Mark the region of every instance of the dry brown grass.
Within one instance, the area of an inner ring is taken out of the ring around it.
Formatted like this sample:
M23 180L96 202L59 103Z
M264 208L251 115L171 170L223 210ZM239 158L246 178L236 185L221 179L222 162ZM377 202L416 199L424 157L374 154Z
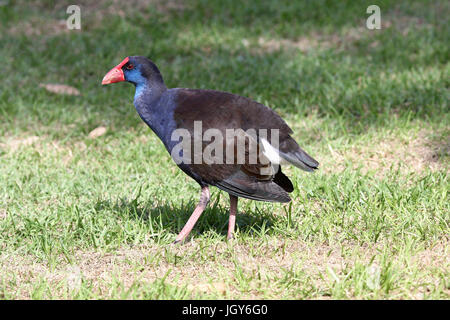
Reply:
M4 139L5 143L0 143L0 148L8 149L14 151L18 149L23 146L30 146L36 143L40 138L37 136L29 136L27 137L22 137L24 138L16 137L12 137Z
M138 11L142 12L148 9L155 10L162 14L166 14L172 11L182 11L189 7L185 2L177 0L153 0L149 1L143 0L130 0L125 3L118 0L100 0L96 1L84 0L78 0L75 5L80 6L81 13L81 31L85 28L95 29L101 25L101 22L113 16L125 17L132 12ZM65 13L67 8L71 3L60 1L51 6L47 4L36 1L20 1L17 5L28 6L34 10L37 15L21 21L11 26L7 31L9 35L24 35L28 37L38 36L43 36L47 37L68 34L71 32L79 32L80 30L71 30L67 28L66 19L58 19L61 13ZM42 15L44 11L48 16Z
M314 31L294 39L280 39L259 37L255 47L250 48L251 51L257 54L271 53L275 51L292 50L298 50L305 53L313 49L323 50L332 48L339 51L351 49L357 41L364 39L373 39L369 46L376 47L380 45L379 41L374 40L378 33L390 29L394 29L402 34L406 36L410 32L416 29L429 29L434 27L423 19L418 17L403 14L398 10L392 10L382 15L380 30L370 30L365 26L366 21L362 20L354 27L342 29L338 32L330 33L326 33ZM244 39L243 43L245 47L250 47L250 42Z
M50 19L45 19L41 17L34 17L27 20L25 20L14 25L8 29L8 34L13 35L24 35L28 37L39 36L44 35L49 36L60 35L58 34L68 33L74 30L69 30L66 24L66 20Z
M345 150L336 150L329 145L330 158L326 159L322 167L327 172L334 172L348 168L349 166L353 168L361 168L363 173L371 171L375 172L377 177L384 177L392 168L402 170L405 174L411 172L419 173L427 169L434 171L441 170L449 170L449 163L439 158L443 155L449 154L449 141L435 141L431 138L433 133L424 129L417 133L411 132L407 135L398 136L392 133L390 135L378 137L372 140L364 140L366 144L356 144Z
M167 282L178 287L186 286L190 291L217 294L230 298L256 299L269 296L275 298L283 297L286 292L279 292L276 285L271 285L280 280L288 269L307 274L308 281L321 290L327 290L333 281L329 274L330 270L339 277L343 276L345 271L353 267L354 261L365 264L374 272L379 272L380 267L376 261L371 263L371 257L376 256L385 248L380 247L365 248L349 243L344 251L338 246L326 244L315 245L298 241L272 240L254 247L247 245L223 243L204 249L201 244L194 241L182 246L177 245L164 247L153 245L129 248L123 248L112 253L103 253L96 251L80 251L75 253L72 265L62 259L55 268L51 268L29 255L17 255L11 256L4 254L0 256L0 265L6 278L15 278L15 287L20 288L20 298L28 299L32 284L43 278L56 287L54 298L63 297L64 291L58 284L65 283L70 290L77 290L83 281L88 281L94 286L94 292L107 292L114 279L119 279L125 289L137 282L149 284L167 275ZM439 245L419 251L408 261L399 261L399 268L403 265L406 269L411 264L417 264L419 269L423 271L437 268L445 271L449 267L448 240L444 239ZM236 275L236 265L241 266L243 274L252 275L247 289L243 292ZM432 283L441 281L431 275L436 273L425 272L429 277L423 280ZM420 299L420 292L416 292L416 297ZM176 255L178 260L173 262Z

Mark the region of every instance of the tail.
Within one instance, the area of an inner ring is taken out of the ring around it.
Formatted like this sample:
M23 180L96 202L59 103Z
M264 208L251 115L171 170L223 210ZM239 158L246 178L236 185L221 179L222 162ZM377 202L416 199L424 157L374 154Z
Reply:
M297 167L303 170L308 171L313 171L318 168L319 162L314 159L303 150L299 147L295 140L290 137L284 140L280 145L279 152L280 157Z

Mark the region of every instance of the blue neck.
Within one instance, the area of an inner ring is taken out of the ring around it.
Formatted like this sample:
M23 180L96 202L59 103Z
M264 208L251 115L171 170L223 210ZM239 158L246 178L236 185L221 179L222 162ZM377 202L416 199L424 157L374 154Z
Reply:
M147 86L146 84L139 84L137 85L136 85L135 89L135 93L134 100L135 100L141 95L142 95L145 90Z
M138 113L141 118L163 142L169 152L170 152L176 143L171 140L171 135L176 126L173 116L176 105L176 89L167 89L163 84L162 86L152 87L137 85L134 102L135 107Z
M135 92L134 101L135 103L140 101L141 100L145 100L145 103L148 103L154 100L160 96L167 89L164 84L157 83L153 83L153 84L146 80L147 81L140 82L136 84L135 85Z
M134 104L137 111L141 118L154 130L154 121L157 120L159 113L161 112L157 106L157 103L163 92L167 90L164 84L152 84L148 81L144 81L146 82L141 82L136 85L134 100Z

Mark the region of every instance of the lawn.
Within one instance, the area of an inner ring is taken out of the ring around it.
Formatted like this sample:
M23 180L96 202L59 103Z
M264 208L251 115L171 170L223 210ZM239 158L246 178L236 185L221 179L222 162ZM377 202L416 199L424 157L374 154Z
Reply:
M449 211L449 164L450 132L449 91L450 3L446 1L211 1L199 0L105 1L45 1L5 0L0 2L0 59L2 66L0 93L0 299L450 299ZM171 244L193 211L199 196L199 186L176 167L161 142L140 119L133 106L134 87L128 83L100 86L103 75L128 55L146 55L158 65L168 87L206 88L227 91L254 99L273 108L287 121L300 145L320 163L320 169L312 175L291 167L284 170L296 186L290 204L271 204L240 199L235 240L227 242L228 195L212 187L211 203L194 228L190 239L181 245ZM81 30L66 29L67 6L76 2L81 8ZM381 30L366 29L367 5L376 4L381 8Z

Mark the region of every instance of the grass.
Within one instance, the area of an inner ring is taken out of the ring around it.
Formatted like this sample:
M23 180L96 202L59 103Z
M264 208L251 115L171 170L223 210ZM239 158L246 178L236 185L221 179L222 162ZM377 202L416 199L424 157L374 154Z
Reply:
M365 29L367 3L363 1L182 1L131 1L125 5L112 1L78 1L82 11L82 31L68 31L59 21L66 18L64 1L5 1L0 6L0 54L3 68L0 94L0 299L182 299L189 298L212 299L449 299L449 121L449 5L447 1L378 1L382 14L382 30ZM311 175L292 168L285 169L295 186L291 205L272 204L240 200L236 241L225 242L228 214L228 196L214 188L210 206L197 223L190 241L178 247L171 244L194 208L200 190L196 184L175 167L159 139L141 122L132 105L133 86L122 84L101 88L100 80L109 69L128 55L146 55L158 64L168 86L218 89L248 96L275 109L293 128L297 142L321 163L321 170ZM82 95L53 94L38 85L46 83L65 84L79 89ZM87 134L100 125L107 128L106 134L91 140Z

